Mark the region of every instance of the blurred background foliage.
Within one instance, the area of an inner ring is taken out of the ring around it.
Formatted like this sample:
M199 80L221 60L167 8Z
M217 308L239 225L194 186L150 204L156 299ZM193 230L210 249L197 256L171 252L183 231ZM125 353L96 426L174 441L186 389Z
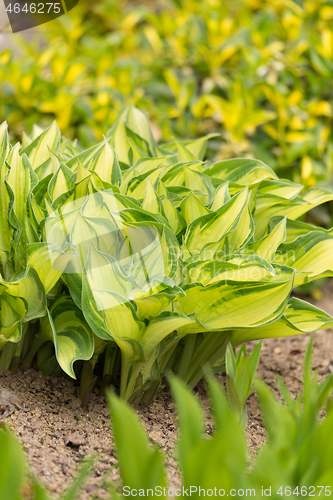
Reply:
M209 143L211 157L220 158L251 156L261 159L277 170L280 176L290 178L308 187L318 183L327 186L333 186L333 131L332 127L333 27L333 0L149 0L141 1L109 0L81 1L78 6L65 16L43 26L28 43L15 35L19 48L3 50L0 54L0 120L6 119L17 137L24 131L29 132L35 122L47 127L55 118L63 133L72 139L76 136L85 147L101 139L124 108L131 102L146 112L152 121L156 138L192 138L216 131L220 135Z

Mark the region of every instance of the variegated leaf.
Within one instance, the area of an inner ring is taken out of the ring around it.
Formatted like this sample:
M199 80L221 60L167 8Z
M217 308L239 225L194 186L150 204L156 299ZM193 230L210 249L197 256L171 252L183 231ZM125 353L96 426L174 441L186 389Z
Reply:
M7 128L7 124L3 123L0 127L0 261L3 267L5 267L7 263L11 250L11 244L13 237L13 229L9 223L9 218L10 206L13 200L13 193L6 183L6 178L9 172L9 166L5 163L10 151L10 146Z
M94 355L94 337L92 332L85 320L81 310L77 308L69 296L64 296L56 299L48 312L48 317L43 320L42 325L44 335L48 335L54 344L56 357L61 368L72 378L76 378L73 368L75 360L88 360Z
M279 320L267 325L254 328L247 328L240 330L233 330L230 339L231 343L235 346L245 342L267 338L294 336L299 334L312 332L320 329L333 327L333 318L328 314L313 305L294 297L290 299L283 315Z
M273 229L268 235L255 242L248 244L245 248L240 251L240 253L247 254L255 254L269 261L273 260L278 247L285 241L286 237L286 220L284 217Z
M120 186L122 182L122 178L117 155L115 151L106 139L105 139L100 148L84 163L84 167L89 170L96 172L101 179L111 184L111 185Z
M9 219L10 223L15 229L15 239L14 243L16 268L24 267L27 259L27 243L37 241L30 222L31 212L32 211L30 202L32 191L38 183L38 179L26 155L19 156L19 143L12 150L7 160L10 170L7 176L6 180L13 193L13 203L10 210Z
M246 188L231 199L215 212L200 217L193 221L188 227L185 236L185 242L186 246L191 253L196 253L202 249L206 244L219 241L230 231L236 227L247 202L248 192Z
M35 169L41 165L50 158L50 151L55 152L59 146L60 138L60 132L55 121L53 124L38 136L28 145L21 151L21 155L26 154L33 168Z
M259 160L245 159L233 159L229 160L224 160L216 163L205 172L210 176L243 185L249 185L258 183L266 179L277 179L276 175L271 168Z
M294 241L280 245L279 249L275 256L274 262L284 265L288 265L301 272L311 281L320 277L329 276L333 276L333 235L322 231L311 231L310 233L300 236ZM296 284L302 284L298 282Z
M188 315L194 313L202 326L188 326L183 329L188 333L212 330L223 330L268 324L281 317L287 305L288 298L293 286L294 274L291 270L268 282L251 283L247 282L217 282L206 287L200 284L186 285L184 289L186 296L179 299L175 305L175 311Z

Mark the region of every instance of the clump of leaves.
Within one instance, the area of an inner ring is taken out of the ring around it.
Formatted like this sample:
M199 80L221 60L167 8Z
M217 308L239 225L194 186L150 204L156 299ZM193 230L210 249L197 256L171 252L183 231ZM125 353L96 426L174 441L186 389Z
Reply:
M0 247L1 279L0 368L15 370L20 357L29 365L35 360L38 368L50 375L58 373L59 367L71 377L81 379L80 398L86 404L99 372L103 378L103 386L120 384L120 394L125 400L149 402L161 385L165 373L171 370L192 387L203 377L205 365L217 369L222 366L228 342L234 347L251 340L304 333L333 325L331 316L304 301L289 297L293 287L333 274L333 232L296 220L314 207L333 199L331 191L315 188L301 193L302 186L278 178L269 166L257 160L245 159L224 160L214 164L204 162L207 137L193 142L158 145L154 139L147 117L132 105L119 118L102 142L85 151L63 138L55 123L44 131L37 130L12 148L5 123L1 126L0 151Z
M236 357L233 349L230 343L228 344L225 357L226 381L226 385L229 402L234 413L245 428L247 420L247 414L245 404L252 390L259 361L262 344L260 341L256 346L251 354L248 353L245 345L241 347Z

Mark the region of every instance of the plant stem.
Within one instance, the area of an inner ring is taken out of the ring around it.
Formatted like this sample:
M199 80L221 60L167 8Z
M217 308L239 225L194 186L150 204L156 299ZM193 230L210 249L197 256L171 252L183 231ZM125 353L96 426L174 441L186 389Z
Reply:
M39 349L37 353L37 370L42 370L42 365L54 355L54 346L52 341L46 341Z
M190 387L194 388L196 385L204 375L204 371L205 365L213 366L216 361L224 355L229 337L229 332L210 332L205 337L196 350L191 361L188 372L184 380Z
M174 340L169 341L165 348L159 355L157 359L158 359L159 368L161 373L168 367L172 368L174 361L172 358L176 356L177 352L176 348L177 348L180 341L182 340L183 336L179 336L172 339Z
M22 326L22 336L20 340L15 346L15 348L10 366L10 370L12 375L16 374L21 358L22 353L25 341L26 334L28 330L29 326L29 323L24 323Z
M114 375L114 369L117 359L117 357L119 353L119 348L116 346L108 346L106 349L104 365L103 372L103 377L107 375Z
M2 350L0 354L0 371L5 371L9 369L12 361L13 355L15 351L16 344L9 342L7 342L5 346Z
M81 401L81 406L88 406L89 400L97 379L97 376L94 376L94 368L97 358L94 357L89 360L84 361L82 370L81 377L79 392L79 397Z
M26 366L30 367L36 354L39 349L45 342L49 340L48 338L44 336L42 332L39 332L35 337L32 342L25 356L23 361Z
M196 343L197 339L197 335L193 334L188 334L185 341L185 345L182 353L180 362L179 366L177 370L177 374L180 378L184 379L185 378L187 373L188 373Z
M101 390L101 395L105 396L107 388L111 386L111 385L115 385L116 381L117 374L119 370L121 359L120 361L120 356L121 350L116 346L109 347L106 348L105 360L104 363L103 376Z
M143 364L141 361L135 361L127 359L122 355L121 380L120 393L120 397L126 401L128 401L133 395L135 393L137 382L138 377Z

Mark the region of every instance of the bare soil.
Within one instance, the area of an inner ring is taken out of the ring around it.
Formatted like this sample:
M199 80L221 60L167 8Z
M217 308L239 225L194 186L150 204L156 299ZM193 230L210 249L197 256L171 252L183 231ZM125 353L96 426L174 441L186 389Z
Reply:
M14 392L23 407L13 406L10 414L4 409L2 421L11 426L25 448L31 470L40 481L46 485L55 498L69 485L77 467L84 458L93 454L97 455L97 465L87 482L80 499L87 500L94 494L96 498L107 498L106 483L111 480L116 482L119 478L114 446L110 430L109 412L104 398L100 397L97 391L93 394L88 408L81 408L77 397L75 384L67 378L50 378L32 369L21 367L14 377L8 372L0 372L0 388ZM277 393L274 373L279 373L291 392L296 395L302 388L302 367L304 355L310 335L303 335L287 338L264 340L258 375ZM139 408L138 413L151 439L163 449L167 457L170 487L179 484L176 463L173 458L174 448L177 436L176 420L173 403L169 392L166 390L161 392L152 404L147 408ZM333 371L333 330L324 330L315 334L313 369L317 369L321 379ZM247 433L250 454L255 454L265 441L265 432L259 406L253 393L247 403L248 420ZM333 315L333 286L332 282L325 286L322 300L315 304ZM202 383L197 386L197 393L206 409L210 406ZM207 411L207 430L213 426ZM219 379L223 383L225 378L220 374Z

